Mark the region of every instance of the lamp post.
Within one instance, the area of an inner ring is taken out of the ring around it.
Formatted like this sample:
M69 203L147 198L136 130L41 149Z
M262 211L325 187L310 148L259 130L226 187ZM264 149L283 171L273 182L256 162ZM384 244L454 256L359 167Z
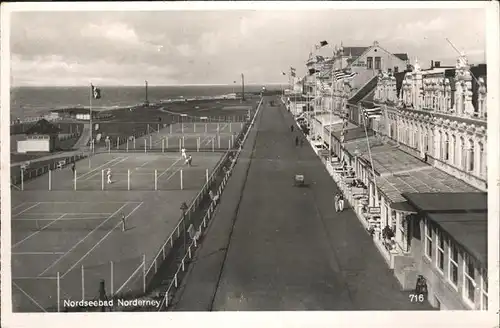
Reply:
M183 231L183 245L184 253L186 250L186 212L188 208L186 202L182 202L180 209L182 213Z

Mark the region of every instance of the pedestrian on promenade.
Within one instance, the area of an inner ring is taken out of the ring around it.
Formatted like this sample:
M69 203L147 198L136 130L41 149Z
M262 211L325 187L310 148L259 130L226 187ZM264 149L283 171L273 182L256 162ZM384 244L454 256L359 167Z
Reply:
M73 162L71 169L72 169L73 177L75 174L76 168L76 164L74 163Z
M298 146L299 144L299 138L300 137L296 136L295 141L295 145Z
M295 131L294 130L294 126L292 124L290 127L291 132Z
M339 210L339 212L342 212L344 209L344 198L342 194L339 194L338 204Z
M337 194L339 193L335 194L334 199L334 203L336 213L337 212L339 212L339 194Z

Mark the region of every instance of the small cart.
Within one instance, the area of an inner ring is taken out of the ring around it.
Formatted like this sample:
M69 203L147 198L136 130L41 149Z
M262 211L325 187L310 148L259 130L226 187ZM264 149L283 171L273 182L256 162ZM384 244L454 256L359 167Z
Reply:
M295 175L294 180L294 186L299 186L297 187L304 186L304 176L300 174L296 174L298 175Z

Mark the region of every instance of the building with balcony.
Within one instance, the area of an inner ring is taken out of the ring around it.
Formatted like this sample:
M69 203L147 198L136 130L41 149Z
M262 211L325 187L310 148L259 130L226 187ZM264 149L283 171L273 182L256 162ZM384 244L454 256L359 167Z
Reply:
M418 61L410 72L405 72L403 77L392 72L385 72L379 76L373 98L373 103L382 109L382 116L370 123L369 128L373 130L381 144L374 143L371 150L376 179L366 182L375 184L369 191L369 200L375 192L375 206L381 206L380 214L381 226L388 224L395 238L395 247L391 248L390 266L404 288L411 288L417 275L425 276L428 284L430 303L436 307L446 309L485 309L487 305L487 244L487 214L486 193L487 189L486 142L486 65L469 66L465 57L460 56L455 67L442 67L439 62L432 62L430 69L421 69ZM390 167L390 172L383 173L376 167L385 168ZM389 145L393 145L390 153L383 154ZM384 161L383 156L399 157Z
M420 275L427 280L429 302L439 309L486 309L488 295L486 271L487 210L486 199L487 182L486 151L486 65L469 66L465 57L461 56L454 67L446 67L433 61L429 69L421 69L420 64L408 65L407 56L397 54L400 66L379 71L352 96L347 92L352 86L342 82L333 83L330 90L333 101L315 112L311 120L313 128L312 138L316 144L321 140L332 151L326 156L321 152L325 165L342 191L400 283L404 290L413 290ZM366 108L380 108L382 115L377 118L369 118L364 115ZM336 96L348 102L343 111L336 106Z

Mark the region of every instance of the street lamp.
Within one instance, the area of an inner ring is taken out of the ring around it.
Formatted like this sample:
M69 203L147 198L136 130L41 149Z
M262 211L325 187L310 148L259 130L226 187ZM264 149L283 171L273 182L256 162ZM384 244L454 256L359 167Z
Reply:
M186 212L188 208L186 202L182 202L180 209L182 213L183 229L183 238L184 252L186 249Z

